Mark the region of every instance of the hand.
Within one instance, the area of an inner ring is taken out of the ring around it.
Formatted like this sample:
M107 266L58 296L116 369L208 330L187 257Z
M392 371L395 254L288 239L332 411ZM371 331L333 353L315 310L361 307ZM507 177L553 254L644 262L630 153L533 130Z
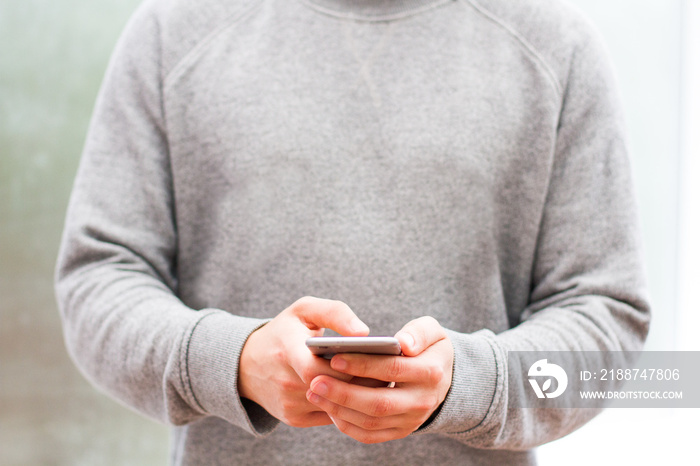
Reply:
M308 337L323 335L323 328L329 328L344 336L366 336L369 332L368 328L343 302L306 297L298 300L271 321L251 334L243 347L239 366L238 387L240 396L254 401L274 417L291 426L298 427L308 427L328 424L332 422L324 411L308 402L305 395L312 379L321 374L341 380L349 381L353 377L333 370L327 360L313 355L304 344Z
M379 388L359 386L328 374L320 375L314 378L307 393L307 399L314 405L326 412L340 431L363 443L377 443L406 437L422 425L444 400L451 385L454 354L452 345L443 328L431 317L423 317L407 323L396 335L400 342L404 356L388 356L349 354L335 355L331 361L331 367L341 373L357 377L382 380L387 383L396 382L393 388L386 386Z

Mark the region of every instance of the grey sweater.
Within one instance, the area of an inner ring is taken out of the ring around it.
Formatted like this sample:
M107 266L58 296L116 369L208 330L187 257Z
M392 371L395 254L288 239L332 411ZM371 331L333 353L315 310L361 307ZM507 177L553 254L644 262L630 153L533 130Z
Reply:
M57 290L69 352L88 378L115 398L146 415L173 425L172 464L462 464L534 464L533 447L571 432L592 417L596 411L521 409L526 380L508 372L505 358L509 350L553 350L640 349L650 320L640 262L638 227L621 112L606 56L596 35L573 9L555 0L148 0L136 12L119 42L99 96L69 208L57 272ZM346 301L375 334L393 334L412 318L431 314L447 329L455 351L452 387L435 418L407 439L369 446L342 435L332 426L296 430L281 423L237 394L237 369L241 349L249 334L304 294Z

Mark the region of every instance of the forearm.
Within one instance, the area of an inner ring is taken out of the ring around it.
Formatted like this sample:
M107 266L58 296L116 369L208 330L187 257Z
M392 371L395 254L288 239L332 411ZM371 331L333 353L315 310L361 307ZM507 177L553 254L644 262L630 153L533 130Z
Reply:
M437 433L451 437L477 448L525 450L562 437L586 423L601 410L568 408L562 410L531 408L531 388L528 383L527 368L519 367L509 359L509 351L570 351L573 358L578 351L599 351L601 355L607 351L637 351L641 349L648 329L648 316L646 304L640 303L638 308L602 296L580 296L561 303L561 307L551 307L541 311L515 328L497 335L487 330L469 334L447 331L455 349L455 358L452 385L449 393L438 414L431 424L422 428L418 433Z
M117 265L106 259L100 263L69 269L60 265L57 281L57 292L63 320L67 347L79 368L93 383L127 405L157 420L173 424L184 424L208 415L215 415L255 432L237 395L237 367L241 349L248 335L264 321L242 318L217 310L194 311L177 299L166 286L135 264L128 266L122 261ZM72 255L67 249L62 256Z

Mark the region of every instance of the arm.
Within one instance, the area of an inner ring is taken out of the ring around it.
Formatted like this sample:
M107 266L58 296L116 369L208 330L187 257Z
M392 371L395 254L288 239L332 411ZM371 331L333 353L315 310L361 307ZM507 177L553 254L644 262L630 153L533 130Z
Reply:
M444 330L455 352L437 350L445 339L438 333L418 349L414 360L398 364L388 359L347 358L348 367L339 366L335 357L332 367L352 375L404 381L394 389L377 389L370 391L322 376L312 382L309 399L331 414L342 431L365 443L403 437L410 432L442 434L479 448L526 449L559 438L584 424L599 411L591 409L568 409L558 410L522 409L526 390L531 390L525 377L509 373L507 351L549 350L564 351L599 350L640 351L649 328L649 308L642 271L640 243L622 120L613 81L604 53L593 40L575 51L562 105L548 193L543 210L538 245L532 268L530 303L521 313L521 324L498 335L488 330L467 334ZM442 379L433 381L429 404L410 385L419 385L431 368L452 361L452 371L442 371ZM404 416L401 430L393 423L401 413L413 412L422 407L420 416L409 419ZM448 379L450 387L445 396L441 388ZM421 424L433 411L434 417L427 424ZM425 329L409 328L416 335ZM416 396L407 397L409 387Z
M143 6L131 20L114 53L96 105L70 203L57 267L56 288L68 350L81 371L95 384L125 404L160 421L176 424L184 424L209 415L219 416L254 433L267 432L275 423L264 422L254 428L237 395L236 376L240 351L249 334L263 324L262 320L239 317L216 309L193 310L177 298L177 234L165 119L162 111L161 92L162 75L158 23Z

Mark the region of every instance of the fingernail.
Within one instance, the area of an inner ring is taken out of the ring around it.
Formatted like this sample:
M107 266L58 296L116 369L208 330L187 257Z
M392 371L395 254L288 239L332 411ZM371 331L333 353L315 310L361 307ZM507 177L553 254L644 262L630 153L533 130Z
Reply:
M323 396L325 396L328 392L328 387L325 383L321 382L312 387L313 392L318 395Z
M344 371L347 367L348 365L347 361L340 357L336 357L332 359L331 363L331 367L336 370L340 371Z
M401 338L405 343L405 349L412 349L415 343L415 341L411 334L406 332L402 332L398 335L402 337Z
M307 393L307 398L310 402L315 404L318 402L319 398L319 396L312 391L310 389Z

